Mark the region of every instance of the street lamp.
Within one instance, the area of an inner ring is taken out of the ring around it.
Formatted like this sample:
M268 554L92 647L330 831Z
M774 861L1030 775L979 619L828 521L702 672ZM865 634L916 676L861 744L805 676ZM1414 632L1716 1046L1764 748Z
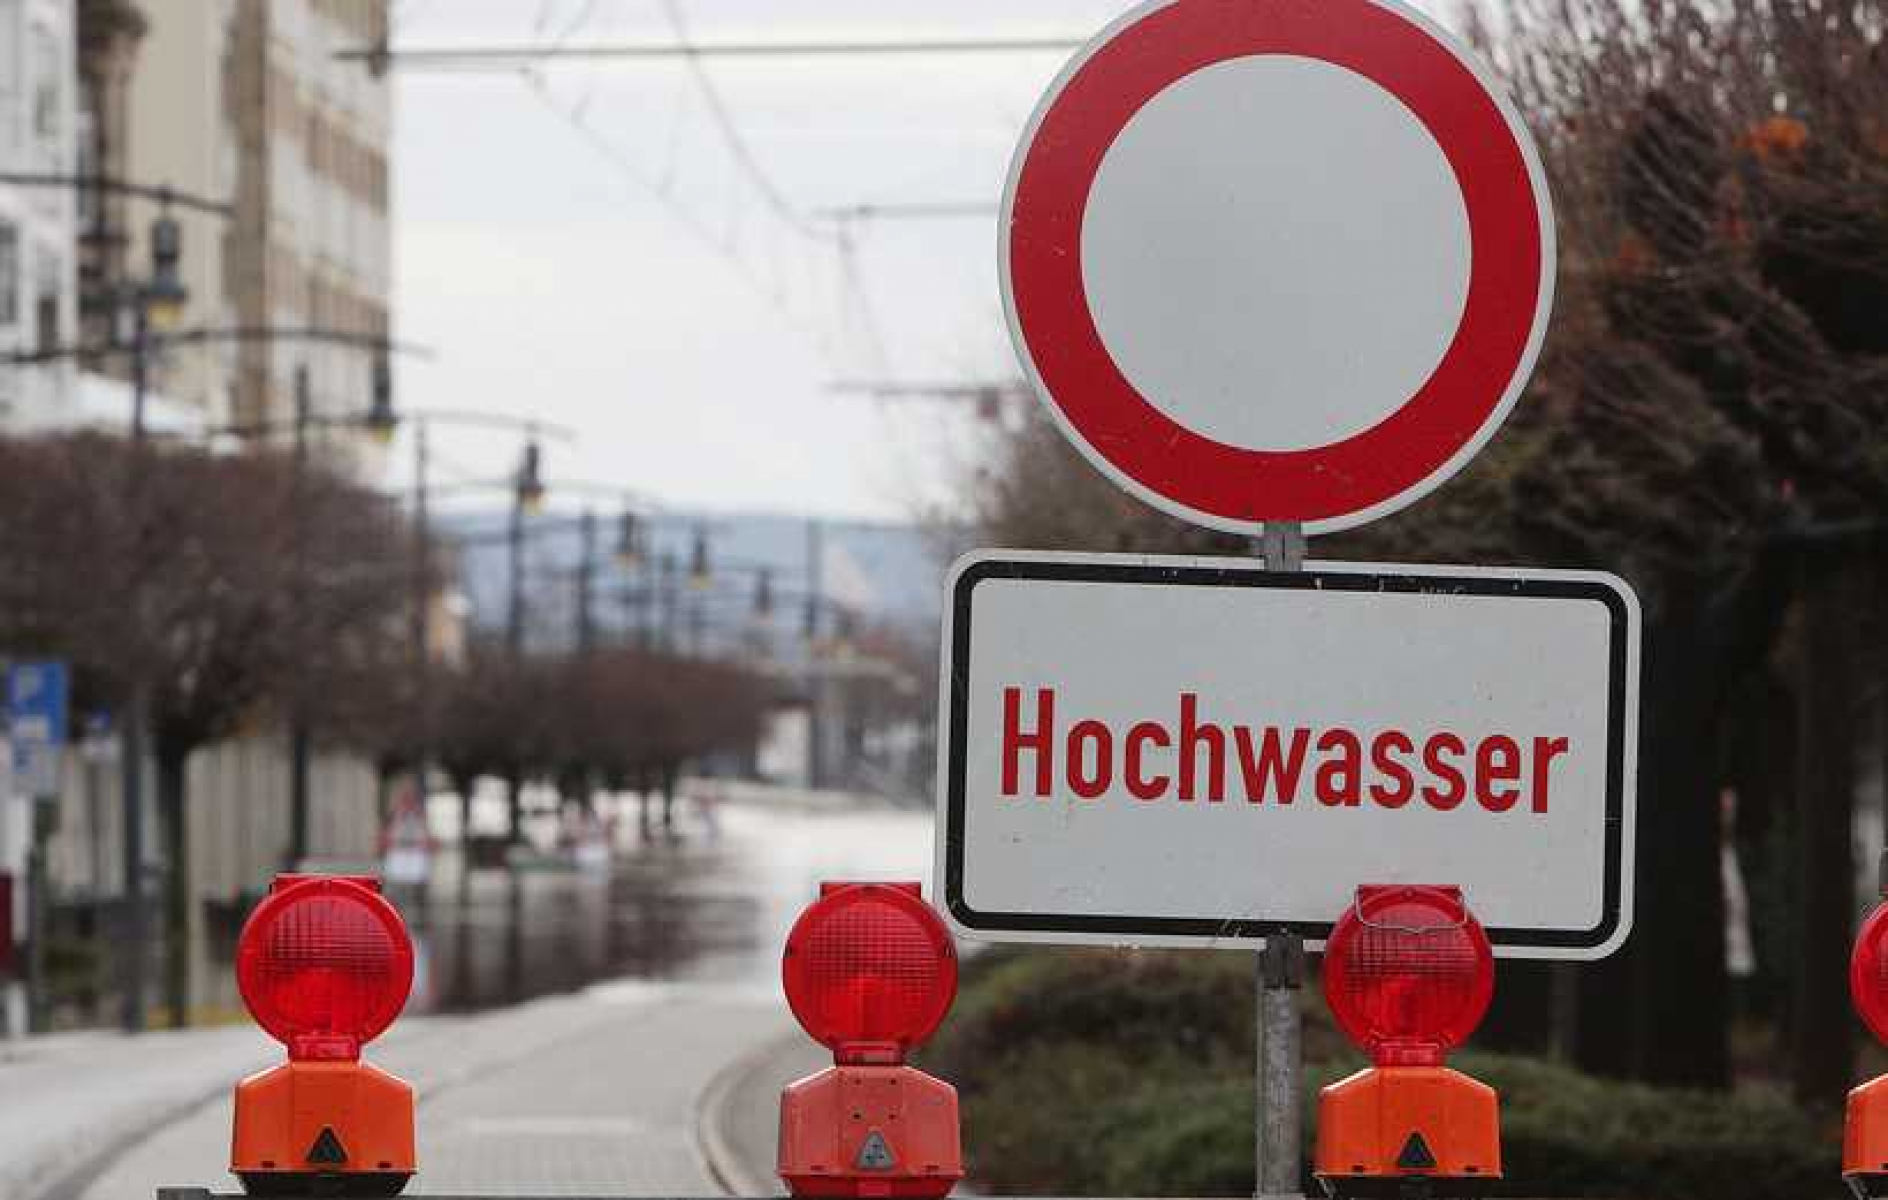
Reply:
M534 433L526 445L516 481L516 504L528 515L537 515L543 508L546 492L542 474L542 454Z
M305 362L297 367L294 379L294 537L296 586L293 590L293 635L298 663L306 653L302 604L306 581L302 578L306 540L304 478L307 468L308 436L311 426L359 425L383 443L391 438L399 423L393 403L387 353L384 347L376 351L371 374L372 405L366 414L320 418L314 417L309 368ZM290 766L290 833L286 870L297 871L310 849L311 786L313 740L300 673L296 673L290 704L289 752Z
M126 902L124 1028L140 1033L145 1025L143 965L145 961L144 856L142 833L144 814L143 763L150 704L149 685L139 667L133 665L128 682L120 736L124 890ZM133 310L132 417L131 440L134 454L141 452L145 438L152 322L166 328L180 317L189 295L180 275L182 229L169 211L167 199L151 229L152 278L142 283L131 283L126 289ZM144 598L133 577L126 607L129 619L142 635L146 620ZM135 462L129 478L131 512L140 511L143 471Z
M190 295L181 278L182 229L179 223L166 207L153 222L150 233L151 276L143 285L138 298L149 321L161 330L171 328L178 322Z
M524 525L526 517L538 514L543 509L546 493L542 469L543 458L537 430L533 427L528 430L528 437L514 481L514 491L509 532L509 593L507 635L508 651L514 662L522 656L524 639L523 612L523 571Z
M133 328L132 367L133 374L132 441L141 443L146 433L146 414L153 327L160 330L173 327L180 318L190 295L181 278L182 231L178 221L165 209L153 222L150 233L151 273L147 280L128 284L115 302L129 301L132 312Z
M514 494L511 527L507 534L511 561L511 604L507 631L510 650L515 660L522 652L522 556L524 501L530 491L541 504L544 492L539 438L543 436L567 442L576 440L574 431L552 424L494 413L426 409L407 414L415 429L414 513L416 529L413 627L412 631L418 738L414 753L416 775L424 795L431 766L431 634L430 591L432 548L430 521L430 453L429 430L433 424L523 430L529 439L520 472L510 483ZM462 797L462 838L471 838L470 796Z
M376 353L371 370L371 405L363 424L370 435L383 446L391 443L399 425L399 417L394 405L390 355L383 349Z

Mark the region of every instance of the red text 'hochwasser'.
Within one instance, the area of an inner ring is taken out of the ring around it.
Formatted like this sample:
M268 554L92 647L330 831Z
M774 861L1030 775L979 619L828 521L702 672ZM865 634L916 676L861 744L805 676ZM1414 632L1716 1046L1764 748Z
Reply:
M1135 802L1226 802L1230 797L1252 804L1293 805L1302 795L1327 807L1400 809L1415 803L1445 813L1470 802L1489 813L1549 813L1555 764L1570 752L1571 740L1565 736L1498 734L1472 739L1448 730L1356 729L1335 725L1322 728L1222 723L1203 719L1197 694L1180 694L1176 720L1147 720L1121 728L1090 718L1059 724L1056 689L1037 688L1028 707L1023 688L1005 688L1002 745L1002 787L1005 798L1048 800L1067 793L1082 801L1099 801L1118 784Z

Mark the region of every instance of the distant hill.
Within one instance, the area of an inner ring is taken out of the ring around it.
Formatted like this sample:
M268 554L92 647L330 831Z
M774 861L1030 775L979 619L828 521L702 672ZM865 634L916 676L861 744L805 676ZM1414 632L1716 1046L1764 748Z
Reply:
M591 591L594 622L603 639L644 638L680 649L724 650L739 645L791 663L802 653L809 597L818 594L819 633L829 637L841 622L898 627L926 636L937 622L945 560L927 531L901 523L821 522L777 514L707 514L670 512L641 519L641 557L634 563L619 562L620 525L615 513L599 513L595 525L595 572ZM566 647L574 643L583 534L579 516L561 511L527 518L524 563L526 635L532 648ZM497 634L506 628L509 590L508 512L441 515L437 525L459 547L463 586L475 628ZM691 569L698 532L706 530L709 574L705 586L695 586ZM759 612L762 575L766 575L772 612Z

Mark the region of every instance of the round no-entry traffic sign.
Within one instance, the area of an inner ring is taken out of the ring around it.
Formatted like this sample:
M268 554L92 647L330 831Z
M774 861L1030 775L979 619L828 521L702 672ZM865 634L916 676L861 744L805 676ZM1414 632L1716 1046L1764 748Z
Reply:
M1551 202L1540 159L1521 117L1471 55L1431 22L1394 0L1152 0L1126 14L1073 59L1036 110L1016 157L1005 198L1001 266L1009 327L1031 381L1073 443L1118 485L1170 513L1213 528L1253 534L1269 521L1298 521L1314 534L1348 528L1396 512L1445 482L1490 441L1524 388L1549 322L1556 254Z

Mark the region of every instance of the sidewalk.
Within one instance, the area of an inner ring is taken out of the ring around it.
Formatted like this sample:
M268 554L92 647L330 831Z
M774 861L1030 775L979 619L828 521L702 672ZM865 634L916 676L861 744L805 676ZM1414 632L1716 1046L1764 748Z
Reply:
M189 1108L201 1103L267 1058L274 1043L250 1026L223 1029L149 1034L136 1038L110 1033L67 1034L0 1043L0 1093L9 1098L0 1107L0 1196L24 1200L66 1191L74 1173L111 1138L135 1139Z
M664 984L617 984L476 1017L415 1021L373 1048L370 1059L416 1084L421 1172L407 1194L714 1195L719 1191L696 1144L697 1107L710 1081L732 1063L792 1027L783 1005L771 990ZM230 1117L228 1091L240 1072L224 1075L213 1095L126 1146L64 1194L6 1192L23 1200L148 1200L158 1184L234 1189L226 1170ZM280 1052L264 1046L255 1066L279 1060Z

